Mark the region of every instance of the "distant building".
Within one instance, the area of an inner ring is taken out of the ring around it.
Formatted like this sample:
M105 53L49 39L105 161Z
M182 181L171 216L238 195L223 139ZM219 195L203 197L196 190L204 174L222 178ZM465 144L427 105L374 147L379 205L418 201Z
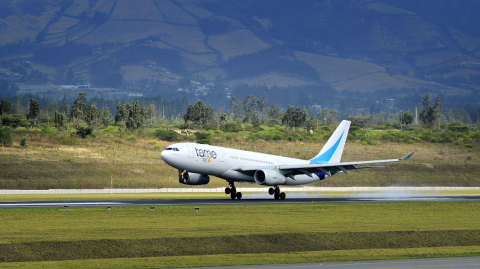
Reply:
M317 105L315 102L314 105L311 105L310 108L312 111L317 112L321 111L322 107L321 105Z

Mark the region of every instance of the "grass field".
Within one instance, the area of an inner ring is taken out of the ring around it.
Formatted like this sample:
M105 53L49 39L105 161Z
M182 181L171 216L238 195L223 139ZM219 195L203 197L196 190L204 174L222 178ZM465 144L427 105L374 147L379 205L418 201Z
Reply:
M66 134L31 132L27 148L18 147L21 133L16 134L14 147L3 147L0 151L0 166L7 168L0 170L0 188L9 189L110 188L110 175L113 174L114 188L144 188L189 187L178 183L177 171L163 162L160 157L161 150L173 142L159 141L145 133L136 135L134 139L127 139L132 134L124 133L110 133L106 131L96 131L97 138L75 139ZM381 141L375 141L375 145L364 145L359 141L347 141L342 160L350 161L399 158L415 150L413 157L406 162L386 164L383 168L354 171L348 175L343 174L309 185L330 187L339 186L451 186L480 187L480 159L479 146L473 142L471 148L467 148L461 144L440 144L425 142L419 142L410 144ZM316 155L325 142L251 141L244 140L248 133L239 132L231 134L231 140L224 139L227 134L216 134L212 140L213 145L221 146L305 159L309 159ZM212 176L208 187L227 187L226 181ZM238 184L239 187L245 186L252 187L251 185Z
M480 231L478 227L480 209L476 202L447 203L330 204L302 205L212 206L200 206L200 214L195 214L194 207L160 207L153 212L147 207L116 207L108 211L104 208L77 208L69 210L49 209L12 209L0 211L1 224L0 259L2 267L23 267L38 266L69 267L95 265L95 267L169 267L247 264L288 262L315 262L343 260L480 255Z

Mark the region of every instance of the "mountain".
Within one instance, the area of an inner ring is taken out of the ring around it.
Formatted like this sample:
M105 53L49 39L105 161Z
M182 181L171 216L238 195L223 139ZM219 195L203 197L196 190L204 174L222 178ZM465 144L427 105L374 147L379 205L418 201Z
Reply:
M0 6L0 57L6 62L16 59L29 60L37 70L48 75L52 81L59 71L73 69L75 81L104 86L119 86L122 82L132 82L144 79L177 85L181 78L222 82L232 86L239 84L275 86L283 87L313 85L326 89L355 92L370 92L390 90L401 92L435 92L445 95L475 95L480 89L480 22L477 15L480 11L480 0L304 0L300 1L282 0L72 0L2 0ZM2 67L11 71L7 63Z

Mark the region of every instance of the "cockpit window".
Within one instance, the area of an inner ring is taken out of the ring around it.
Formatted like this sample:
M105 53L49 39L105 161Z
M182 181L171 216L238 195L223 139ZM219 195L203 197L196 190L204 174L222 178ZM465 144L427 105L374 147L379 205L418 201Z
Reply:
M171 150L173 149L169 147L164 150Z
M174 151L179 151L179 149L177 148L173 148Z

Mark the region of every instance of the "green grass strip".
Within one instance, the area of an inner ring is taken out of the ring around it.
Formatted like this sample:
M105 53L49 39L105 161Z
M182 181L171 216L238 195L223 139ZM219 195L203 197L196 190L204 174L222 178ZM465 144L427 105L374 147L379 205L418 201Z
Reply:
M293 233L248 235L209 237L161 238L147 239L107 240L57 241L5 244L0 244L0 262L46 261L117 258L130 258L172 256L187 256L225 254L248 254L302 252L310 251L394 248L440 247L453 246L473 246L480 245L480 230L441 230L439 231L408 231L374 232L346 232L324 233Z
M216 266L246 265L257 264L265 264L318 262L319 266L323 262L365 260L394 259L417 258L430 258L449 257L476 256L480 255L480 246L474 246L460 247L456 246L454 247L416 248L392 249L339 250L331 251L319 251L286 253L236 254L202 255L198 256L146 257L148 258L126 258L104 259L77 260L59 261L33 262L24 262L2 263L2 268L46 268L50 269L59 268L162 268Z

